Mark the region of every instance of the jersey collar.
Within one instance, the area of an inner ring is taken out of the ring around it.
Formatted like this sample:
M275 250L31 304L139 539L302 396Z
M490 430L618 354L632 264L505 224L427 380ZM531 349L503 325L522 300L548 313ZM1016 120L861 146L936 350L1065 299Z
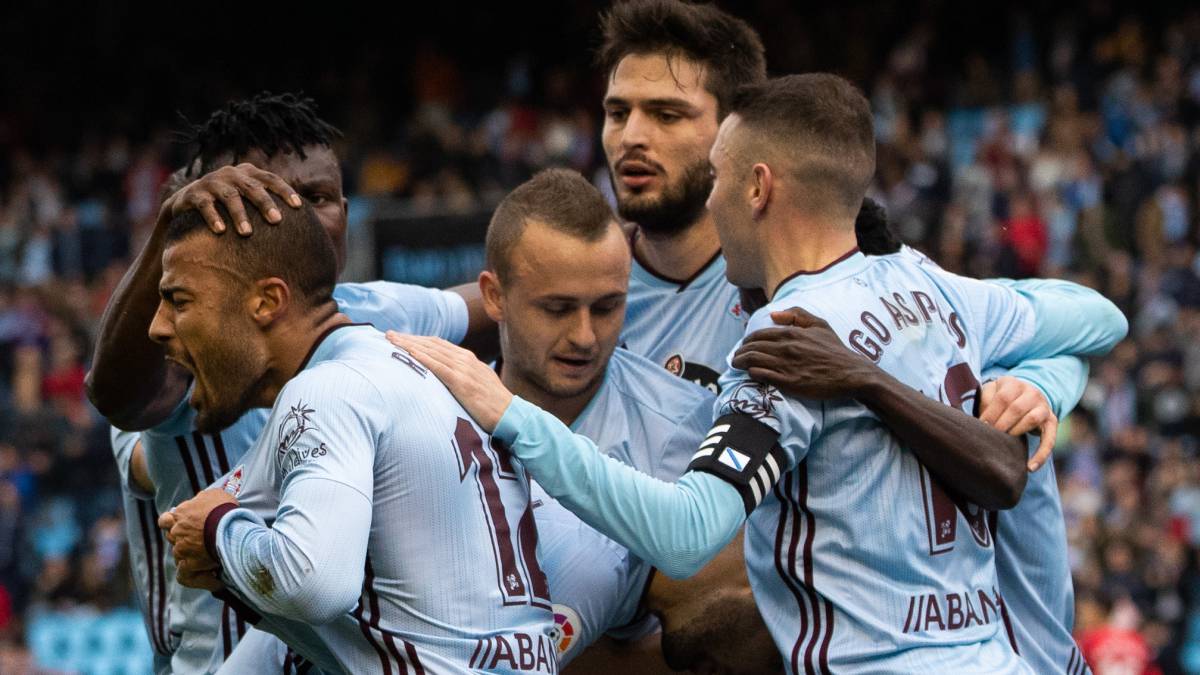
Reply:
M643 261L637 253L635 244L639 234L636 228L629 237L629 242L632 258L631 276L648 286L672 290L676 292L682 292L693 285L705 285L715 274L724 278L724 260L721 248L692 275L686 279L674 279L661 274Z
M869 260L856 246L842 256L820 269L813 271L803 271L797 272L785 278L776 288L775 292L771 296L772 302L786 291L820 285L845 278L861 272L869 265Z

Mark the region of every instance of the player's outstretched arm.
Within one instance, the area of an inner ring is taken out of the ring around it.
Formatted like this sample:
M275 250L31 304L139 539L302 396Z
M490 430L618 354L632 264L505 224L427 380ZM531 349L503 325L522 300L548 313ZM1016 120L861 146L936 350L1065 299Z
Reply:
M1016 366L1021 360L1046 358L1060 355L1095 356L1106 354L1128 334L1128 320L1117 307L1100 293L1075 283L1056 279L1028 279L1024 280L994 280L994 282L1012 289L1031 304L1036 323L1036 328L1029 342L1003 362L995 365Z
M389 339L429 367L483 429L504 444L548 493L590 525L631 551L672 578L685 578L697 572L735 536L747 513L740 491L718 476L689 470L677 483L665 483L600 453L591 439L575 434L552 415L510 393L491 370L468 351L439 339L389 333Z
M1019 501L1026 481L1027 448L1025 442L987 425L969 415L939 402L906 385L861 356L849 350L823 320L797 307L771 315L778 326L759 330L747 336L733 358L732 366L747 372L752 379L772 385L797 398L821 400L854 398L873 411L943 484L979 506L991 510L1012 508Z
M166 362L164 349L149 338L148 331L159 302L158 285L162 275L162 258L166 226L175 215L191 209L201 210L214 232L224 232L225 226L213 205L220 200L238 223L239 233L249 234L249 226L241 200L243 194L265 213L269 222L279 222L281 218L267 190L277 193L294 206L300 206L300 198L281 179L247 164L236 167L224 167L186 186L164 201L154 228L144 247L119 284L102 316L91 368L86 380L87 391L92 404L116 427L129 430L147 429L166 419L182 399L190 378L183 368Z

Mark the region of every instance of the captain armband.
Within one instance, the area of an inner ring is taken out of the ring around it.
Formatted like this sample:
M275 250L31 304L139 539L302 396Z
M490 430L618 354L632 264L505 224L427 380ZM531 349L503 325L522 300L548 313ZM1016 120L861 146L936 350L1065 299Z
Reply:
M722 416L715 422L689 464L689 469L713 474L729 483L737 489L742 498L747 514L752 512L778 480L785 460L783 450L778 444L779 432L747 414L734 412Z

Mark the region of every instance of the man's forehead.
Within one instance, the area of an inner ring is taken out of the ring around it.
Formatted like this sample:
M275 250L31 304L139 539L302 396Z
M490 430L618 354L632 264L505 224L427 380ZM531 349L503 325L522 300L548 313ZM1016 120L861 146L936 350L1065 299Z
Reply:
M614 225L607 236L597 241L587 241L536 222L527 224L511 253L511 268L518 277L534 279L540 284L565 282L571 286L587 289L588 284L607 288L612 286L611 280L619 280L627 286L629 250L619 227ZM602 283L594 284L593 279L603 279Z
M654 97L664 97L701 98L705 95L712 96L705 89L705 68L703 64L692 60L682 54L654 53L630 54L622 58L613 70L609 79L608 96L649 98Z
M268 157L264 151L258 148L252 148L239 159L240 162L246 162L277 175L290 183L300 183L324 181L335 181L340 184L341 180L340 166L332 149L322 145L309 145L304 147L305 156L302 160L299 154L289 151L282 151ZM233 158L231 154L224 157L222 163L231 164Z
M217 254L218 237L207 231L197 231L167 246L163 254L163 269L162 286L192 284L210 275L222 273L240 278L242 275L233 267L223 262L228 257Z

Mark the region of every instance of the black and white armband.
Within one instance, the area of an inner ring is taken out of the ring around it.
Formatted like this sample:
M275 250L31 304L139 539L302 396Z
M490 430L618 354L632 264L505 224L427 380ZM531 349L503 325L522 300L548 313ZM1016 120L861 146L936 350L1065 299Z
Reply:
M779 479L785 460L783 450L778 444L779 432L748 414L733 412L717 419L692 459L688 469L713 474L734 486L742 497L747 514L753 511Z

